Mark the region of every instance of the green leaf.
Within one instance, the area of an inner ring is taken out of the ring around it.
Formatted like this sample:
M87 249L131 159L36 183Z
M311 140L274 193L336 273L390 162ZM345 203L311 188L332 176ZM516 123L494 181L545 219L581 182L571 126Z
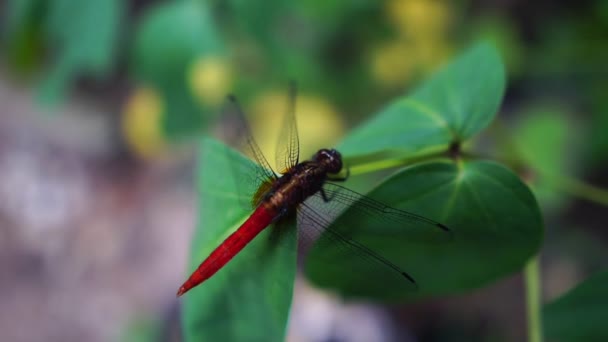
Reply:
M505 15L497 13L485 14L476 18L476 19L468 28L475 40L483 40L491 42L495 45L503 58L507 69L508 74L512 77L521 75L525 61L525 47L520 36L518 29L517 24Z
M271 228L261 233L222 269L214 276L188 293L183 298L183 325L186 341L283 341L291 302L296 263L296 234L287 234L279 241L270 238ZM194 270L207 256L247 218L252 210L242 208L243 196L248 196L237 189L232 175L239 176L250 175L253 171L253 163L234 151L214 140L205 140L202 145L199 168L199 221L192 247L190 269Z
M368 122L352 132L342 143L340 147L343 154L351 158L390 153L393 158L409 157L428 149L445 148L453 141L464 141L480 131L490 123L498 110L505 88L505 76L503 64L495 48L487 44L478 44L435 74L409 96L400 98L389 105Z
M279 32L275 31L280 18L285 18L286 14L290 14L289 8L293 6L293 2L282 0L272 0L260 2L253 2L246 0L230 0L228 2L234 22L241 30L254 37L257 42L268 47L273 44L273 40L277 38Z
M49 45L57 48L54 52L55 60L46 78L40 86L42 100L48 103L55 103L63 97L70 83L78 73L86 73L96 76L102 76L109 72L112 66L116 51L121 22L125 10L124 2L117 0L100 1L92 0L58 0L50 2L45 29Z
M387 220L371 220L359 210L348 209L332 224L333 228L355 239L392 262L415 278L419 286L419 291L413 292L404 290L404 283L399 281L376 284L377 278L372 270L361 269L353 259L337 259L330 263L319 261L336 252L337 247L313 248L306 270L312 281L320 286L334 289L347 297L364 297L383 300L456 293L480 287L521 269L527 260L539 250L543 233L543 225L537 204L531 192L512 172L497 164L485 161L462 161L458 164L446 161L417 165L403 170L389 178L368 195L393 207L406 210L433 219L446 225L453 231L453 239L420 239L420 231L391 226ZM353 277L365 279L359 283L352 282Z
M187 69L196 58L206 54L219 54L221 46L208 6L205 2L191 1L177 1L157 4L148 10L138 25L131 60L132 71L140 81L148 82L164 90L169 89L177 84L185 84Z
M608 340L608 330L605 323L608 316L608 276L608 272L603 272L590 278L575 288L553 302L546 305L543 310L545 333L553 341L558 341L562 342L571 341L604 341Z

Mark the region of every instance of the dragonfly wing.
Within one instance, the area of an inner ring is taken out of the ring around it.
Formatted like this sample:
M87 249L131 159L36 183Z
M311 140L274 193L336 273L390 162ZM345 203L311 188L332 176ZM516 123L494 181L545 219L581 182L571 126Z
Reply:
M232 141L234 146L238 150L246 155L255 162L251 170L245 171L233 168L232 176L236 183L237 189L245 199L241 205L246 208L255 208L259 203L257 196L267 185L278 178L253 137L243 111L240 105L234 96L230 95L223 109L222 115L228 122L225 126L224 134L227 141Z
M425 242L444 241L452 239L452 232L448 227L440 223L420 215L404 210L392 207L381 202L334 183L327 182L322 188L328 201L323 206L319 206L326 216L332 218L334 229L359 231L378 226L382 229L375 229L372 234L379 237L394 235L397 231L401 236L406 235L409 241L416 242Z
M276 166L279 172L284 173L299 163L299 141L295 111L297 90L295 82L291 81L289 85L289 91L287 103L287 110L283 120L283 124L281 129L276 151Z
M450 241L451 231L442 224L419 215L395 208L333 183L326 183L322 191L308 198L303 204L298 214L300 237L305 247L310 249L306 267L307 273L312 279L321 280L320 286L341 288L351 294L384 293L390 289L400 292L394 294L416 290L415 274L407 274L404 266L396 263L382 254L382 246L396 236L407 237L409 243L429 243ZM330 278L332 283L321 283ZM391 258L399 259L394 253Z
M332 275L331 279L338 279L342 284L332 284L338 288L349 289L349 293L364 293L374 287L383 288L387 282L398 282L400 291L414 291L418 288L414 278L401 268L384 257L378 252L355 240L348 231L344 232L330 228L331 221L326 218L324 214L316 210L323 200L321 196L315 195L302 204L298 211L298 227L300 234L301 247L310 249L306 262L306 272L314 278L328 278L318 274L328 272ZM345 265L344 261L349 261Z
M230 117L235 117L233 124L234 129L233 132L236 133L236 138L239 142L239 150L245 153L260 165L260 171L267 179L278 179L277 175L273 170L270 164L253 138L252 134L242 109L238 101L233 95L229 95L227 103L224 107L223 114ZM242 147L243 143L247 147Z

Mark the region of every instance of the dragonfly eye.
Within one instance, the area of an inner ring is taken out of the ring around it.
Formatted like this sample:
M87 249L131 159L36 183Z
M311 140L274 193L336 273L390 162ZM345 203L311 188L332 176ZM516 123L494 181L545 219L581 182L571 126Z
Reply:
M318 163L323 164L326 168L327 172L336 174L340 172L342 168L342 163L341 154L337 150L333 149L321 149L313 156L313 160L317 161Z

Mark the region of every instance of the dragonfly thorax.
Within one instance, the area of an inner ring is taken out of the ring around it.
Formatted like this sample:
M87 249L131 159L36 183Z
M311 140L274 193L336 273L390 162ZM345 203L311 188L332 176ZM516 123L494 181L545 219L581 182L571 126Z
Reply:
M342 161L341 154L337 150L333 149L321 149L311 159L323 166L328 173L336 174L340 172L342 168Z

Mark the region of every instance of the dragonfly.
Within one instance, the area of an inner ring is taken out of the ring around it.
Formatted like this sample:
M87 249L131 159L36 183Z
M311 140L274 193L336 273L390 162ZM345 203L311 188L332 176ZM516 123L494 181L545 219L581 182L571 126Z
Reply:
M443 235L452 233L446 225L414 213L395 208L349 189L337 183L347 181L349 174L340 152L335 149L324 148L317 151L310 160L300 162L299 140L295 115L296 85L292 81L289 86L288 107L277 147L276 164L281 173L276 173L253 138L243 111L234 95L229 95L224 111L237 115L237 131L249 156L256 161L255 175L249 177L257 180L256 188L250 204L253 212L239 228L229 236L203 261L177 291L178 297L204 282L219 271L266 228L279 225L296 217L298 236L314 244L338 246L342 257L354 258L372 269L374 273L402 283L404 289L417 289L418 285L413 276L375 250L356 240L346 232L355 231L356 227L337 227L332 223L347 209L354 209L368 220L383 223L399 229L412 229L418 232Z

